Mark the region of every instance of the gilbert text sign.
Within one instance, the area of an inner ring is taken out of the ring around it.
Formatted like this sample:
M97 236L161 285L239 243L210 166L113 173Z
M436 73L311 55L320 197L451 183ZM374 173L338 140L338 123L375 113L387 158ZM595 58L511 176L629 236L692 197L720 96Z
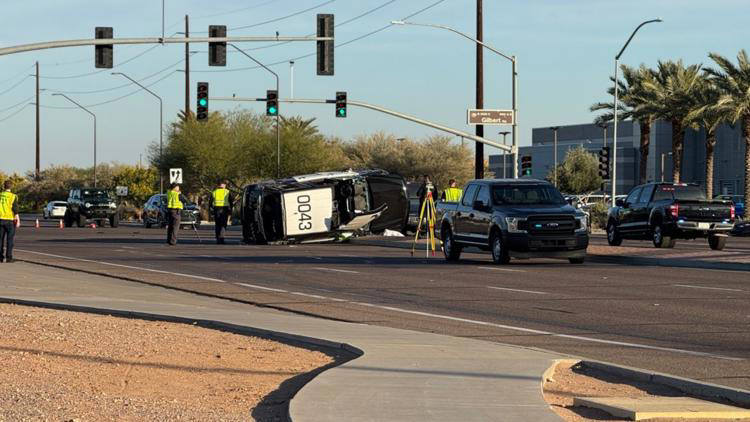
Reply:
M169 173L170 177L170 183L174 183L181 184L183 183L183 173L181 168L171 168Z
M469 109L467 112L467 124L472 125L512 125L514 122L514 115L513 110L501 110L479 109Z

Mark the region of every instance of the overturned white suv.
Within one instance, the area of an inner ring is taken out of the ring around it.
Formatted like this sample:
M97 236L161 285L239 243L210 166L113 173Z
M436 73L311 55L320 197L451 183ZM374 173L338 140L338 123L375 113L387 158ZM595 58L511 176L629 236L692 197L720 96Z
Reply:
M241 204L241 217L243 229L243 238L246 243L265 244L271 242L289 242L294 243L327 241L350 236L355 233L380 233L387 229L402 231L407 223L409 206L404 178L383 170L374 169L351 171L318 173L260 182L245 187Z

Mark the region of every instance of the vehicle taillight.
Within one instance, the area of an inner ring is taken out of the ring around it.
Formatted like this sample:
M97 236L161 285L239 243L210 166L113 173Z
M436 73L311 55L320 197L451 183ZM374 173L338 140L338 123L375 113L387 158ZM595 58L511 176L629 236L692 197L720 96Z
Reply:
M730 205L730 220L734 220L736 216L735 205Z
M677 204L673 204L675 205L670 205L670 215L674 218L678 218L679 212L679 205Z

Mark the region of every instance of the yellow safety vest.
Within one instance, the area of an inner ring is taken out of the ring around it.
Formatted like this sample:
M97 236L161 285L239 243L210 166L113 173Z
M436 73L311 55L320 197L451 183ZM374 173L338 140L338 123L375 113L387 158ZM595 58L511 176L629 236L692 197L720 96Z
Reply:
M170 209L183 209L183 205L179 198L180 194L181 193L171 190L169 190L167 196L168 201L167 202L167 208Z
M445 190L445 200L449 202L457 202L461 199L462 193L462 189L458 188L449 188Z
M213 203L213 207L224 207L228 206L227 200L226 200L229 194L229 189L219 188L212 191Z
M2 192L0 195L0 220L15 220L15 215L13 212L13 205L17 198L17 196L10 192Z

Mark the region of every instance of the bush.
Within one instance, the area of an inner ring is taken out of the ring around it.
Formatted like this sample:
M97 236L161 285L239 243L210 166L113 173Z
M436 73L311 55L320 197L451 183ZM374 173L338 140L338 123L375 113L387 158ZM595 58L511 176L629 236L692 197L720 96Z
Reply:
M592 227L595 228L605 229L606 227L608 212L608 207L605 202L598 202L590 207L590 215Z

